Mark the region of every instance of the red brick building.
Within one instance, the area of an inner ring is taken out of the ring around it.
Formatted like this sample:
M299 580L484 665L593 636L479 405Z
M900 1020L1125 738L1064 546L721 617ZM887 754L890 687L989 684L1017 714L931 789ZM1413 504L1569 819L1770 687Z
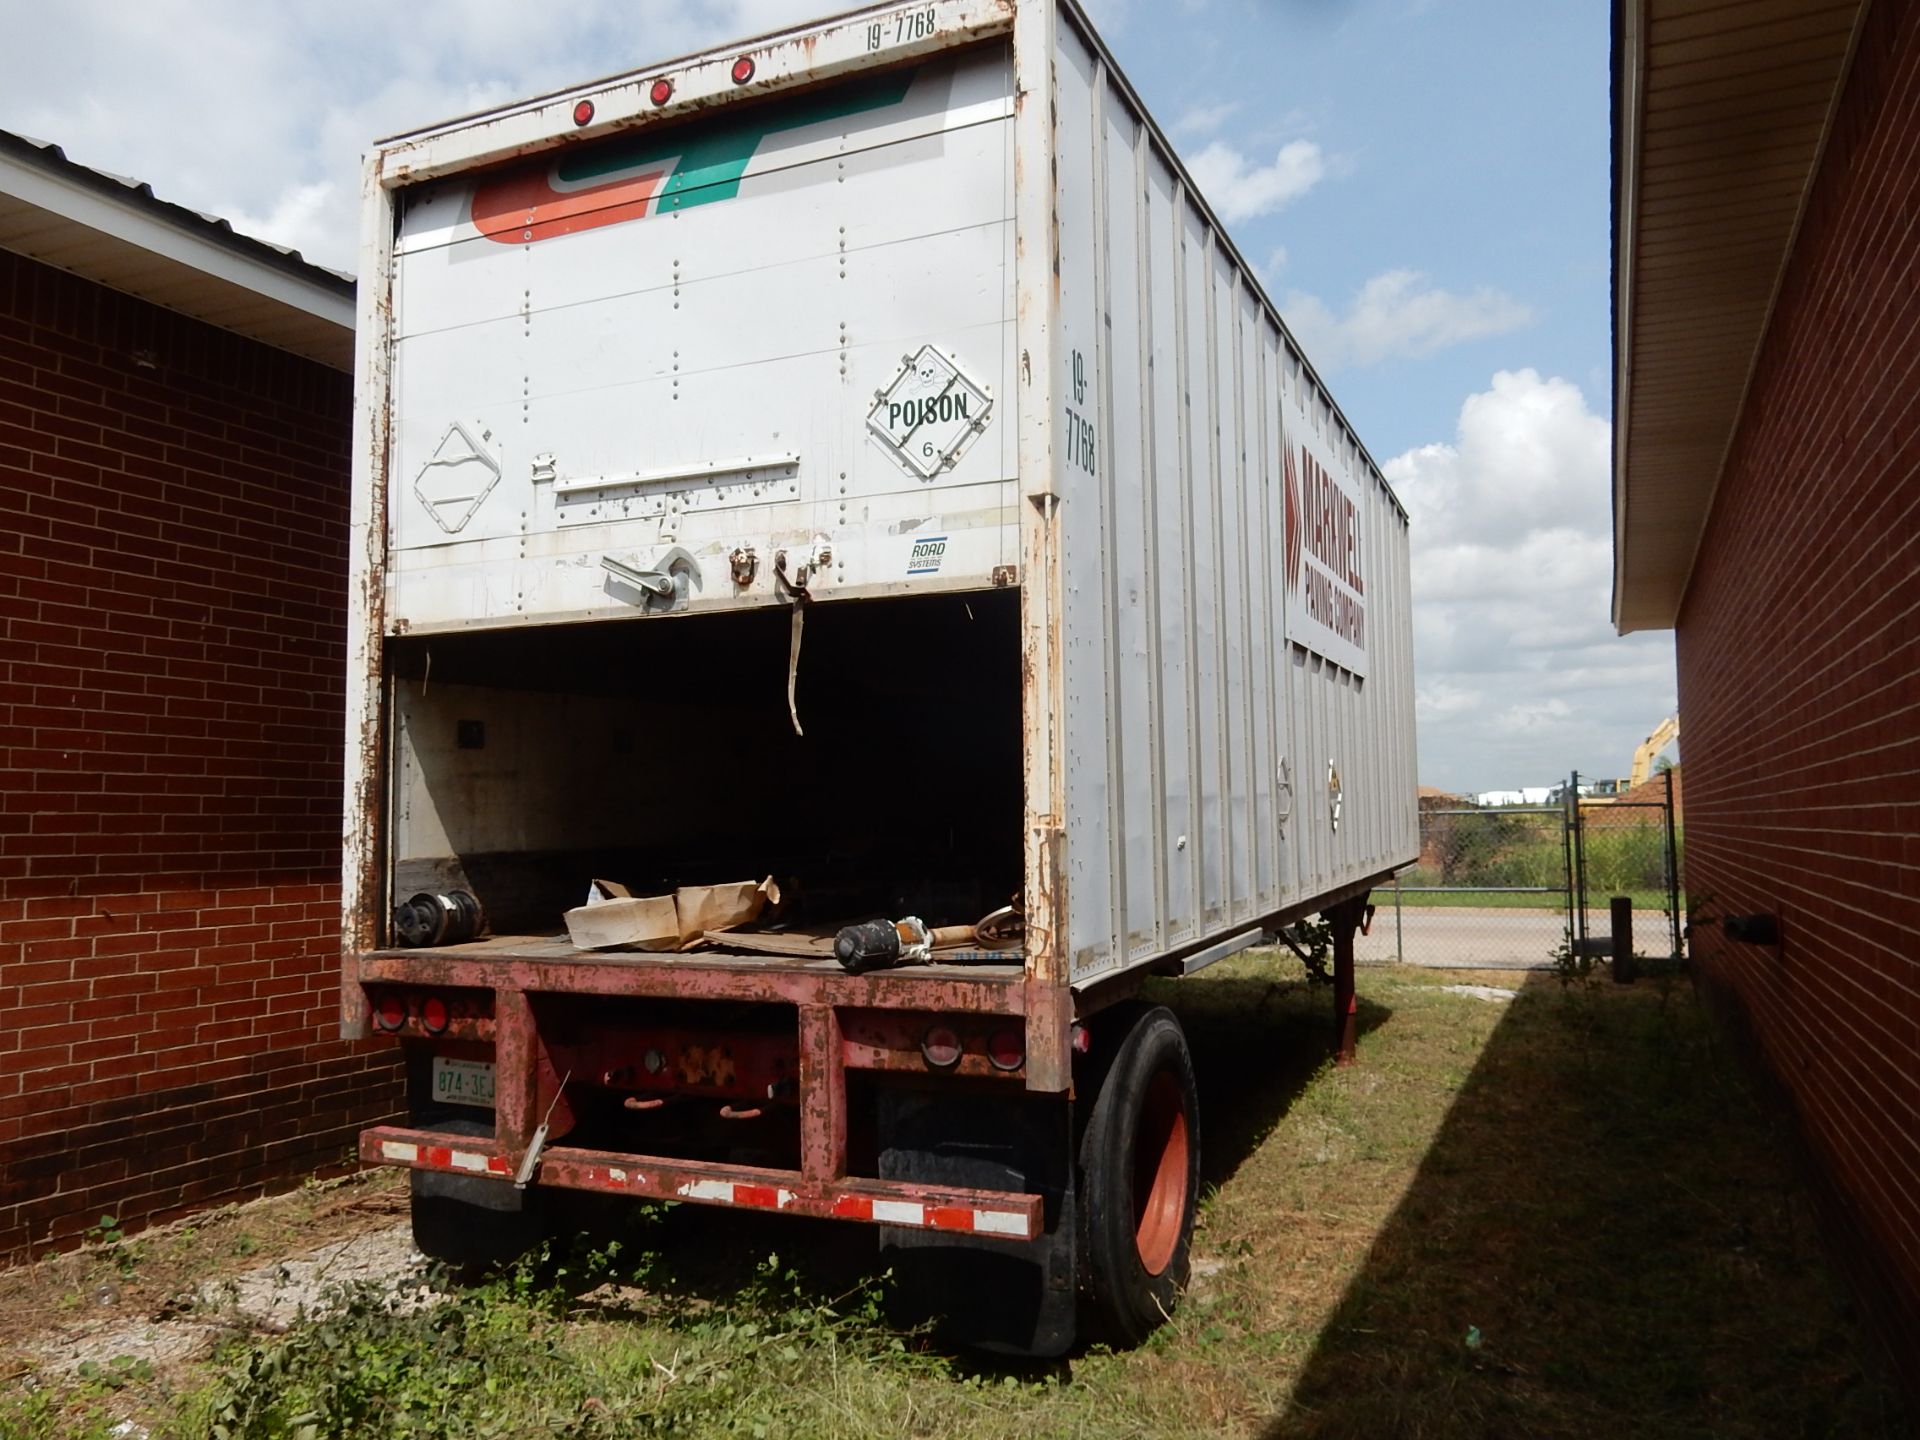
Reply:
M0 1255L75 1236L108 1211L129 1224L343 1163L358 1127L398 1106L392 1055L337 1040L338 899L352 281L65 159L57 149L0 133L0 1031Z
M1675 629L1687 773L1686 859L1696 965L1704 990L1736 1018L1805 1141L1842 1253L1908 1378L1920 1376L1920 218L1920 4L1912 0L1755 0L1710 8L1681 0L1624 0L1616 9L1616 321L1615 622L1621 630Z

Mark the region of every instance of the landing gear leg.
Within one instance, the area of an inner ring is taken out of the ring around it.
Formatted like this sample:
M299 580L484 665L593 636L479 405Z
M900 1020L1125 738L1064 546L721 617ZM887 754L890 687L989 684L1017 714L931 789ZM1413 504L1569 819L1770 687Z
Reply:
M1323 917L1333 928L1334 1026L1334 1043L1336 1064L1344 1066L1354 1063L1357 1045L1354 939L1367 911L1367 896L1363 894L1341 902L1324 912Z

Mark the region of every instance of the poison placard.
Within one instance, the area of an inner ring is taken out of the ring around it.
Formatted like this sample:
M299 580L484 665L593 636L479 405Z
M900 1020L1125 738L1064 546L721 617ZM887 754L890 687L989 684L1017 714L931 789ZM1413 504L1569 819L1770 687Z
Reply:
M926 480L954 466L974 437L984 431L992 406L991 394L963 371L956 360L929 344L904 359L901 369L887 387L877 393L867 421L870 434L911 473Z

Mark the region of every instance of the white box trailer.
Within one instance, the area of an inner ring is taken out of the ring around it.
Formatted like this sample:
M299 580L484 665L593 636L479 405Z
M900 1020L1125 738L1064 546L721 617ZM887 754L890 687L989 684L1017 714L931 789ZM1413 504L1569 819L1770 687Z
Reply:
M870 1220L903 1250L962 1242L1035 1273L1035 1317L1003 1324L1005 1343L1056 1350L1072 1337L1075 1295L1111 1336L1144 1335L1182 1284L1199 1160L1190 1064L1174 1017L1129 1000L1143 975L1186 973L1314 912L1335 920L1339 1014L1351 1013L1351 936L1371 887L1417 854L1406 514L1087 19L1069 0L935 0L862 10L383 141L366 160L353 531L343 1032L396 1034L409 1056L411 1123L367 1132L362 1154L415 1169L417 1230L428 1249L524 1235L542 1195L576 1188ZM774 923L679 954L580 952L557 933L595 878L654 893L767 873L787 890ZM900 964L827 949L834 925L882 915Z

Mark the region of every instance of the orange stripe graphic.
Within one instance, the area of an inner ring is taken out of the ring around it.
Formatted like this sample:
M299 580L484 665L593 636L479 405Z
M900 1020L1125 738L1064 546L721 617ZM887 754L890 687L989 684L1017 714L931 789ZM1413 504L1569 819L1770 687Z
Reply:
M645 217L667 176L667 162L660 169L565 193L554 191L547 168L529 169L478 186L472 205L472 220L479 232L502 244L521 244Z

